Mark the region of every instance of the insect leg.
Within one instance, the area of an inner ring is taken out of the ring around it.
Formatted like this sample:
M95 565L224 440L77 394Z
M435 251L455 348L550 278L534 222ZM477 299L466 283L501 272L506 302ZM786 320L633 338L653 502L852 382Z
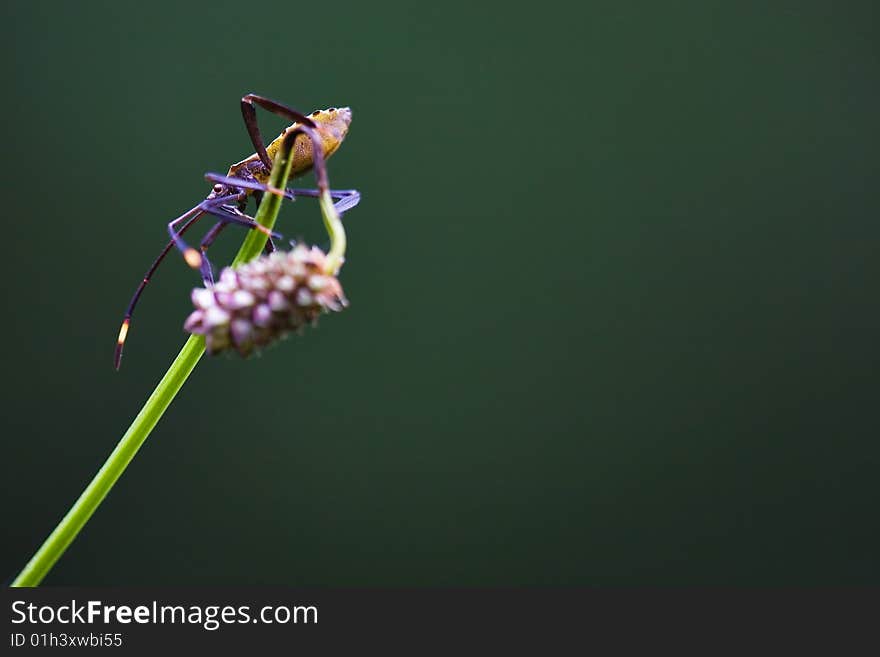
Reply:
M335 209L340 215L358 205L361 199L360 194L357 190L352 189L346 190L333 190L329 190L332 199L338 201L334 205ZM320 196L320 191L313 189L287 188L287 192L291 193L294 197L299 196L312 197L316 198Z
M200 243L200 249L203 261L200 270L204 284L208 287L214 284L213 268L208 258L206 253L216 238L230 223L223 221L219 221L209 230Z
M228 202L241 200L242 193L236 193L228 196L207 199L191 210L168 224L168 231L172 241L183 254L185 260L189 266L195 269L202 269L202 256L198 250L189 246L182 238L180 231L176 230L177 225L187 218L189 214L196 212L212 214L229 222L236 223L267 232L251 218L246 215L238 215L224 207Z
M220 219L222 223L231 223L243 226L252 230L256 230L263 233L269 237L282 238L281 234L273 231L258 223L251 217L243 213L228 208L224 206L219 207L205 204L202 207L203 211L212 215Z
M194 213L196 218L202 216L206 211L201 204L191 210L175 219L170 222L167 227L171 241L181 252L187 264L194 269L201 267L201 256L197 250L187 245L181 236L182 232L177 229L177 226L188 219Z
M217 207L203 204L204 211L220 219L205 236L200 244L201 257L200 272L206 285L213 284L213 267L207 260L206 252L219 234L227 225L234 224L242 226L251 230L256 230L263 233L267 236L266 253L270 253L275 250L273 238L284 238L281 234L270 230L255 221L252 217L224 206Z
M248 94L241 98L241 109L246 128L261 162L269 169L273 168L261 136L257 121L255 105L310 128L315 128L316 124L307 116L287 106L267 98L254 94Z
M288 188L284 190L274 190L264 183L225 176L213 173L205 173L205 179L211 182L237 186L243 188L282 195L289 200L295 200L297 196L311 197L316 198L320 196L320 191L315 189ZM360 202L360 193L355 189L343 190L334 190L329 191L333 199L338 201L335 205L336 209L340 214L353 208Z
M218 182L227 185L273 194L291 200L296 200L288 190L282 190L271 187L254 179L251 180L227 176L210 172L205 174L205 179L210 182Z
M214 271L207 255L207 251L213 243L217 237L231 222L225 221L218 221L209 231L204 237L200 243L200 249L203 261L200 270L205 286L208 287L214 285ZM268 236L266 244L263 251L268 254L275 250L275 246L271 236Z
M268 238L264 247L264 253L270 254L276 250L276 248L271 234L266 237ZM261 204L263 197L263 192L259 190L254 190L252 194L257 206ZM238 208L243 212L244 207Z

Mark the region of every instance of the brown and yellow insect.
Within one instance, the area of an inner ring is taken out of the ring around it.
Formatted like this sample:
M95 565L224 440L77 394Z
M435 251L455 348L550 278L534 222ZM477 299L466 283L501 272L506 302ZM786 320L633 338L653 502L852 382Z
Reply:
M259 230L268 234L267 252L276 249L272 240L281 236L267 230L244 212L250 197L262 198L263 193L277 194L293 200L298 196L317 197L319 192L313 189L273 189L267 185L275 156L286 140L293 138L291 178L302 175L314 167L319 176L326 178L323 161L337 150L347 135L351 121L351 109L346 107L318 110L306 115L278 102L253 94L242 97L241 108L244 122L256 152L231 166L226 175L207 173L204 178L214 183L211 193L199 204L168 223L169 241L145 274L128 305L118 336L114 356L114 367L119 370L124 345L135 306L158 266L173 247L177 247L190 267L199 270L206 286L213 286L213 268L205 253L221 231L230 224L237 224L252 230ZM293 121L280 135L267 145L263 144L256 118L256 105ZM183 239L182 235L204 215L212 215L217 221L201 240L198 249L189 246ZM355 190L330 190L340 214L357 205L361 195Z

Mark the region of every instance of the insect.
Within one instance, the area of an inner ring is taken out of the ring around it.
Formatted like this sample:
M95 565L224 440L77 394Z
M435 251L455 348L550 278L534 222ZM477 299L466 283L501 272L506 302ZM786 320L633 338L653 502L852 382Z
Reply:
M273 239L282 236L265 228L244 212L249 199L253 197L259 202L264 193L272 193L294 201L298 197L319 197L320 191L313 189L275 189L268 186L272 163L279 149L286 145L292 148L291 178L302 175L314 167L319 180L327 180L323 161L337 150L347 134L351 120L351 111L347 107L316 110L307 116L281 103L253 94L248 94L241 98L241 110L245 125L256 152L231 166L226 175L207 173L205 179L215 184L205 200L168 223L169 241L146 272L129 303L118 336L114 356L114 366L118 371L134 310L142 294L158 267L174 246L178 249L189 267L199 270L206 287L213 285L213 268L205 253L219 235L230 223L266 233L268 237L266 252L275 251ZM264 145L256 118L257 105L294 122L268 145ZM183 234L205 215L213 216L216 223L204 236L197 249L184 242ZM340 215L358 204L361 195L355 190L329 190Z

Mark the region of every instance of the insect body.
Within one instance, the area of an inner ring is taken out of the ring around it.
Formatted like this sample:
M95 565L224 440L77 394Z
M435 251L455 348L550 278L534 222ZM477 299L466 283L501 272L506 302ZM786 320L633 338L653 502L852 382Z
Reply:
M244 213L249 197L261 198L263 193L272 193L294 200L297 196L318 197L320 192L313 189L275 189L268 186L272 163L279 149L286 145L292 149L291 177L299 176L314 167L320 184L326 184L324 160L337 150L346 136L351 120L351 111L348 107L317 110L308 115L304 115L284 105L250 93L242 98L241 107L245 124L256 153L232 165L225 176L209 173L205 179L215 183L210 193L203 201L168 224L169 241L143 277L129 304L118 335L113 364L118 370L134 309L142 293L158 266L174 246L179 249L188 265L199 270L206 286L213 286L213 269L205 252L224 228L232 223L254 230L259 230L268 234L267 252L275 249L272 237L280 237L259 224ZM294 121L270 144L264 146L256 120L256 105ZM217 221L200 242L199 249L188 246L182 235L204 215L212 215ZM330 190L340 214L356 205L361 197L356 190Z
M315 125L317 131L321 138L321 144L325 159L338 149L346 135L351 121L351 112L349 108L331 108L324 110L315 110L308 117ZM235 178L248 178L252 176L262 183L267 183L271 169L271 163L274 159L285 138L298 129L298 123L295 123L283 130L281 134L265 148L268 165L261 159L261 154L258 152L230 166L227 176ZM297 137L294 145L291 178L301 175L313 167L313 150L311 141L304 134Z

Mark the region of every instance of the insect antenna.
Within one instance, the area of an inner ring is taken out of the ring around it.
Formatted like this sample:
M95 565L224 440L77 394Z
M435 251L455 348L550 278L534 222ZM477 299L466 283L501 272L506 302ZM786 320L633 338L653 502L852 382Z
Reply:
M124 344L128 334L133 313L140 297L160 264L175 245L173 239L169 241L146 272L131 299L126 310L119 332L114 353L114 369L119 370L123 353ZM205 212L201 212L188 219L178 233L182 234L188 230Z

